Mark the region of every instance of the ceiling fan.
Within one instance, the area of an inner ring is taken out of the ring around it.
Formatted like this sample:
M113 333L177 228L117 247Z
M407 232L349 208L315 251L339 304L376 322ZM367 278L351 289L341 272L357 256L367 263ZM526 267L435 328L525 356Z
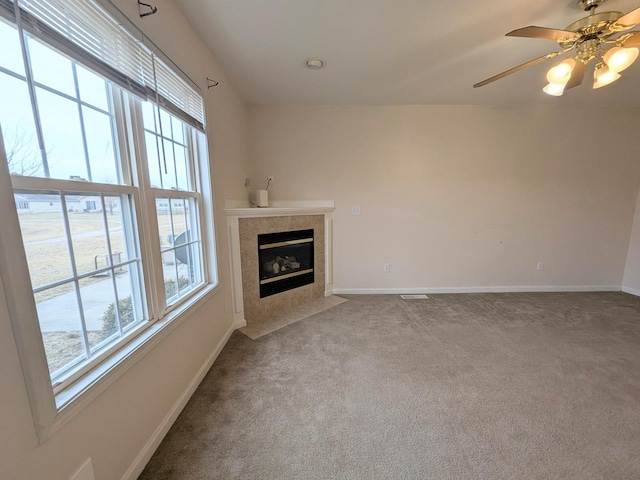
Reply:
M563 30L534 26L525 27L509 32L506 36L544 39L556 41L560 45L561 50L550 53L524 63L476 84L474 88L482 87L526 68L572 51L570 56L550 69L547 74L548 85L542 89L545 93L556 96L561 96L565 90L578 86L582 83L589 63L595 59L594 79L593 88L599 88L609 84L620 78L620 72L630 66L638 56L640 44L640 31L629 31L640 23L640 7L626 14L614 11L596 13L596 8L606 0L579 0L578 6L589 12L589 16L577 20Z

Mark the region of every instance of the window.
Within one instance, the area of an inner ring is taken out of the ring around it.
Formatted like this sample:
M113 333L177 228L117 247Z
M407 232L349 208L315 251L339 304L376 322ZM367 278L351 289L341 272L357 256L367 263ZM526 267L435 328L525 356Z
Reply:
M198 227L198 207L199 195L195 186L197 182L196 173L189 160L190 153L194 150L193 146L202 134L178 119L149 103L144 103L143 108L143 119L149 176L156 203L157 224L161 239L167 239L167 245L161 245L163 262L167 265L174 265L176 268L163 268L163 274L167 299L171 303L186 295L195 286L202 281L201 243Z
M89 2L31 0L19 2L16 10L11 0L0 1L0 125L33 293L33 298L53 392L64 390L133 338L216 279L208 275L205 237L213 233L203 223L203 191L200 166L207 163L201 98L180 76L131 38L99 7ZM97 41L84 44L84 37L68 26L74 22L106 41L116 37L122 46L116 59L114 49L95 50ZM129 78L126 66L138 62L146 72L139 78ZM96 23L86 26L77 19L89 19Z

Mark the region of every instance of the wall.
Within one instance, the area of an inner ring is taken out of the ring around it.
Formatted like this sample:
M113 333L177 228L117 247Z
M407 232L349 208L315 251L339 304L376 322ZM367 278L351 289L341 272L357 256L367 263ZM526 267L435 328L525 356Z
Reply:
M637 201L630 243L623 280L623 291L640 296L640 192L639 190Z
M121 479L202 366L231 327L231 301L225 220L222 210L223 198L246 198L243 182L246 171L246 111L243 103L224 76L219 67L172 2L168 0L155 0L159 13L142 21L137 18L136 2L117 0L116 4L132 19L192 78L199 83L206 97L207 116L210 133L210 154L214 180L221 289L213 295L191 316L140 361L130 369L51 438L42 444L38 445L6 306L6 300L0 288L0 381L2 389L0 416L0 478L10 480L67 480L88 457L92 457L96 480ZM220 86L210 91L206 90L206 76L220 80ZM0 286L12 280L5 277L0 279Z
M337 291L453 291L537 289L621 288L640 175L639 146L635 139L638 109L616 110L570 109L551 106L526 109L497 109L469 106L350 107L304 106L254 106L249 109L250 149L253 185L263 185L268 174L276 177L269 194L272 200L328 199L336 202L334 221L334 286ZM351 216L351 206L361 206L361 216ZM383 263L391 263L391 272L383 273ZM537 262L544 262L543 271L537 271Z

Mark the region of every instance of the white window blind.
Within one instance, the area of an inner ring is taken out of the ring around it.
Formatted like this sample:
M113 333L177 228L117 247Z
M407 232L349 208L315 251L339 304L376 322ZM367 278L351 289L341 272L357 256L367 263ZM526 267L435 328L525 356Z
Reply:
M198 120L202 126L204 121L202 97L198 94L185 82L179 77L163 62L154 55L155 86L151 89L158 93L158 103L189 123L194 124L190 122L180 112L184 112ZM201 126L193 125L198 127L202 130Z
M24 30L56 46L69 55L94 69L99 73L136 94L157 102L194 127L204 131L204 111L202 98L198 91L161 60L143 44L142 38L136 39L95 2L86 0L0 0L0 13L14 22L20 21ZM17 19L15 4L19 7Z

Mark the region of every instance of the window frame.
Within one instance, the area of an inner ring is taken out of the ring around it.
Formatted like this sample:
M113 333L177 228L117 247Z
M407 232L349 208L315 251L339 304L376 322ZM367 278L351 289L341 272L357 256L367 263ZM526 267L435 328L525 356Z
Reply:
M133 231L126 233L139 248L139 260L131 261L140 265L140 272L132 275L138 275L143 291L138 293L142 303L142 310L147 318L124 334L110 342L100 351L73 365L59 377L51 380L54 396L67 388L110 355L116 352L134 336L145 330L155 319L150 315L147 274L149 268L144 259L151 257L151 252L145 252L141 243L142 229L146 221L144 212L140 209L140 186L136 186L131 171L131 164L134 160L122 147L125 139L118 136L124 129L118 127L118 123L126 120L122 113L123 103L114 100L121 100L123 92L111 82L106 79L105 83L110 111L110 119L116 169L120 174L122 183L108 184L98 182L70 180L33 176L10 175L13 191L31 191L35 193L49 192L55 194L73 195L79 193L94 193L96 197L103 198L110 195L117 196L125 195L133 200ZM39 136L44 137L43 127L38 109L38 101L31 96L32 105L35 113L34 124ZM86 149L85 128L81 112L79 114L87 172L90 177L89 157ZM72 98L54 89L46 87L49 92L75 102L80 107L87 106L94 108L79 98ZM71 271L71 276L66 279L75 284L80 277L84 278L85 274L79 275ZM77 65L87 68L75 59L70 59L74 73L74 81L77 82L75 75ZM73 241L70 232L66 232L67 242L70 246ZM68 222L68 212L62 207L62 217ZM29 88L30 74L23 79ZM82 331L86 343L86 330L83 322ZM33 87L42 85L32 80ZM44 343L44 338L40 334L38 339ZM105 234L108 238L109 233L105 226ZM105 211L101 199L101 211ZM32 68L30 63L24 67ZM55 50L55 46L46 46ZM80 316L85 315L80 309Z
M60 192L67 196L77 194L79 190L96 194L96 196L111 195L126 195L132 197L134 205L134 213L138 221L133 223L138 226L131 232L140 247L141 281L143 288L141 295L144 304L148 302L147 290L149 289L145 282L145 259L150 255L143 251L142 245L139 241L140 231L141 213L138 200L139 194L135 187L118 185L87 183L78 183L77 181L27 177L9 175L12 186L12 194L17 190L28 190L36 192ZM85 374L131 339L133 335L142 332L150 323L154 323L147 305L143 305L143 309L147 315L147 320L142 322L94 356L84 361L76 367L71 367L59 381L49 381L55 395L59 393ZM77 279L86 277L87 272L77 275L73 274L64 280L76 281ZM29 284L32 294L31 302L36 306L30 279ZM24 253L24 247L21 234L19 234L21 249ZM137 263L137 259L129 259L126 263ZM41 333L38 339L45 346ZM21 226L18 222L18 234ZM63 211L63 215L67 216L67 212ZM67 237L67 242L72 240ZM110 187L107 191L104 187ZM36 312L36 319L39 323Z
M142 119L142 100L118 88L111 88L114 111L114 152L121 163L123 184L107 184L69 180L11 175L8 169L1 127L0 132L0 193L0 212L7 221L5 228L0 229L0 286L4 291L30 402L38 439L41 443L75 416L85 405L99 394L194 312L202 301L220 291L213 211L213 193L207 147L209 142L206 133L198 134L196 129L190 130L188 155L197 192L157 190L150 187ZM77 192L94 192L98 195L131 195L137 223L134 229L138 242L144 282L142 294L145 300L148 319L84 365L82 369L65 379L64 385L52 385L35 303L14 195L14 190ZM196 197L199 238L202 255L202 283L190 290L188 295L169 305L164 300L164 285L155 199L159 197ZM52 48L69 57L54 44L49 44ZM70 58L91 71L81 60Z
M161 320L168 314L211 283L218 284L218 278L217 273L213 278L209 275L212 258L215 258L215 249L211 249L205 240L209 236L215 239L215 229L213 229L213 218L211 214L211 228L207 228L204 220L206 216L205 209L206 198L205 191L211 192L211 184L204 184L202 172L205 161L208 156L202 148L201 142L207 139L201 139L194 130L189 130L192 144L188 151L193 174L193 182L198 191L188 192L177 190L170 190L158 189L151 186L149 170L146 166L147 156L142 109L142 101L136 101L129 95L129 107L127 111L132 119L126 124L129 129L130 149L134 152L133 157L137 172L139 185L142 193L141 203L148 215L145 224L148 234L143 237L154 259L148 270L149 275L153 276L153 282L156 287L147 305L154 305L152 311L157 314L157 320ZM188 296L181 298L170 304L162 300L164 296L164 279L162 265L162 248L160 244L160 235L157 223L156 197L179 198L188 197L196 198L199 233L201 241L203 274L203 282L195 287ZM196 148L199 153L196 158ZM217 260L215 264L217 269Z
M202 178L201 229L208 233L202 239L202 247L207 253L203 264L208 280L193 292L189 298L167 308L162 318L150 318L128 342L118 346L117 351L98 362L93 368L68 386L55 392L49 376L48 365L40 330L20 228L17 210L14 203L12 179L6 164L2 132L0 126L0 215L6 222L0 232L0 286L4 292L32 412L38 443L43 443L65 425L86 406L192 315L203 302L222 291L219 279L215 231L214 226L213 192L208 162L201 157L200 171ZM143 224L140 249L149 248L149 240L155 237L148 235ZM148 309L156 302L157 293L145 288ZM77 182L69 180L56 180L72 190L78 190ZM28 177L20 177L20 187L29 187L32 179ZM148 255L142 258L143 266L150 261ZM153 267L147 267L148 274L153 275ZM137 207L142 209L143 195Z

